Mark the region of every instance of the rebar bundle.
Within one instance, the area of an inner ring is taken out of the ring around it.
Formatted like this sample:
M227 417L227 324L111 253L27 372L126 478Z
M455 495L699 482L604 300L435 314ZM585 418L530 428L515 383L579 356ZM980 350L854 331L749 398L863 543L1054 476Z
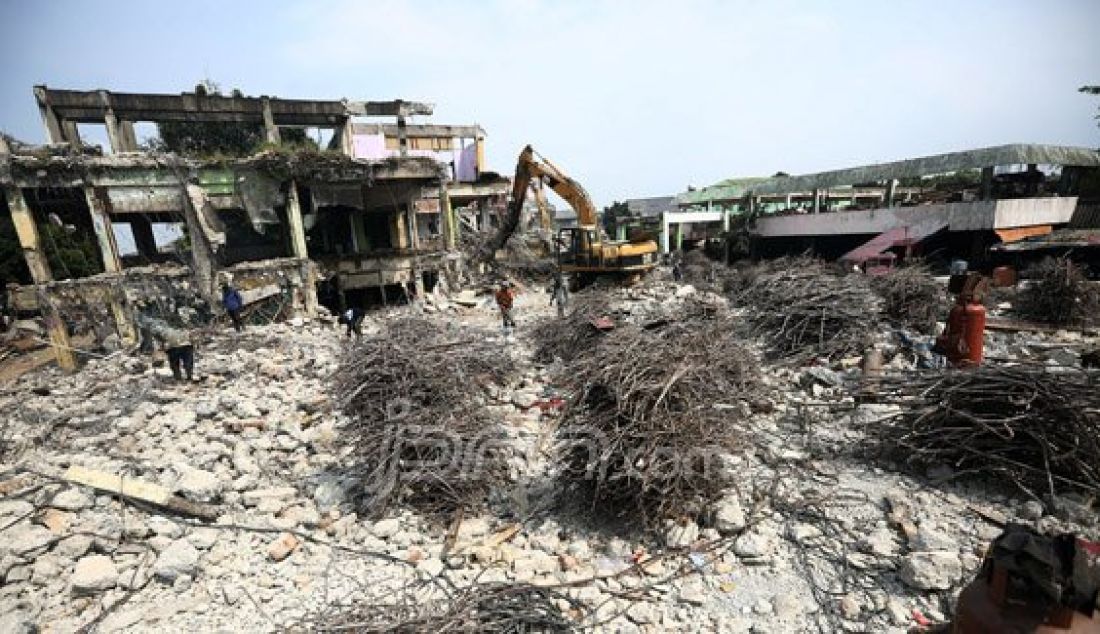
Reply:
M937 321L945 318L948 308L946 289L934 280L928 269L924 266L916 265L893 269L884 274L870 277L871 288L883 299L883 312L886 318L897 325L926 334L934 334Z
M1021 291L1017 308L1027 318L1059 325L1074 326L1085 326L1093 324L1100 320L1100 286L1089 282L1081 267L1067 258L1055 258L1047 257L1026 271L1025 276L1031 278L1031 283Z
M505 458L500 448L498 425L484 406L486 393L507 382L514 371L514 362L496 346L460 330L446 331L428 320L409 317L386 322L379 336L359 342L345 354L333 382L334 400L352 420L343 433L345 440L356 448L356 477L362 485L362 507L368 514L379 515L394 501L404 502L424 510L446 512L483 503L486 493L503 482L507 474Z
M329 609L330 613L310 623L308 629L321 632L336 631L363 634L383 633L420 634L424 632L442 632L466 634L541 633L553 634L574 631L578 626L556 605L561 602L575 604L560 590L523 583L479 583L460 589L452 590L438 600L421 601L413 598L413 593L408 592L408 600L395 603L360 601L346 609Z
M579 353L589 348L601 334L591 322L609 314L609 303L605 293L597 289L587 289L569 296L569 308L564 318L548 318L540 321L533 333L535 343L534 360L544 363L551 363L556 357L568 363Z
M868 429L873 452L913 467L948 465L959 474L973 473L1011 482L1027 490L1053 493L1068 490L1100 493L1100 392L1096 373L1063 367L1053 371L1041 365L1017 365L916 373L884 377L877 387L880 402L902 406L902 411L890 418L873 423Z
M568 491L601 511L630 516L652 526L669 517L696 516L723 488L716 474L720 455L739 446L738 422L747 403L757 398L761 390L755 357L730 337L730 319L714 315L708 323L694 317L689 321L664 321L649 325L620 324L573 358L562 372L572 391L559 433L564 449L562 475Z
M772 358L799 360L814 357L838 358L842 356L862 353L867 346L880 311L881 301L871 289L866 276L846 274L817 260L805 257L775 259L740 272L726 281L733 304L746 308L746 319L753 334L762 337Z

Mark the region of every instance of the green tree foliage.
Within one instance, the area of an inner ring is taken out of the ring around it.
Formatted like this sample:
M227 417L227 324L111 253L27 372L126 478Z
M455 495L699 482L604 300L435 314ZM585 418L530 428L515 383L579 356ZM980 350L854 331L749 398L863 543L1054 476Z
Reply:
M1079 87L1079 92L1084 94L1095 95L1100 96L1100 85L1087 85ZM1098 106L1098 111L1094 118L1098 121L1098 126L1100 126L1100 106Z
M235 122L169 121L157 123L160 139L152 139L145 145L150 150L175 152L183 155L205 157L226 156L237 157L250 155L263 148L267 139L262 122L247 123ZM306 133L306 129L294 128L280 128L281 146L317 150L317 145ZM195 86L195 94L222 96L220 85L208 79ZM233 97L244 97L240 90L235 89L229 94Z
M26 284L31 282L30 275L23 256L22 251L14 225L9 215L3 214L0 218L0 283L4 284L11 283Z
M59 226L49 223L39 223L38 227L41 241L49 265L55 279L86 277L103 272L102 258L94 234L89 231L71 231L71 227Z
M614 201L611 205L603 208L602 213L602 221L605 231L610 235L615 235L616 218L625 217L630 215L627 202Z

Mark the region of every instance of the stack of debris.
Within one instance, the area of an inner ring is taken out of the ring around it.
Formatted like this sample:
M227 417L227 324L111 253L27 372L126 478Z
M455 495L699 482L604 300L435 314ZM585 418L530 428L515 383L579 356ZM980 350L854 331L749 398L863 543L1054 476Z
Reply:
M896 325L929 335L934 334L937 322L945 317L948 309L946 289L933 278L926 266L915 265L893 269L884 274L870 277L871 287L883 299L883 311L886 318Z
M1073 490L1091 495L1100 493L1100 392L1096 388L1096 373L1063 367L1056 372L1042 365L986 365L976 368L883 377L877 388L881 402L902 407L896 415L876 422L867 430L872 441L871 453L923 469L947 466L959 473L979 474L1014 484L1031 493Z
M572 391L559 434L565 446L561 476L571 493L603 511L634 517L651 526L667 518L696 517L722 493L722 483L713 477L715 464L739 445L738 421L748 416L762 389L754 355L730 336L732 320L728 313L691 301L692 307L677 312L679 316L643 323L605 323L600 326L608 329L602 336L586 341L565 366L561 375Z
M1039 321L1064 326L1087 326L1097 323L1100 318L1100 287L1090 282L1080 266L1067 258L1051 258L1047 257L1024 273L1032 282L1020 292L1017 308L1025 317Z
M360 342L344 356L332 387L334 399L352 420L344 431L348 444L355 447L355 474L362 487L362 508L370 515L382 514L394 501L406 502L426 512L446 512L483 505L487 494L507 478L506 459L498 442L497 423L485 407L486 396L514 374L513 361L486 342L481 334L445 329L423 318L410 317L387 320L377 336Z
M817 357L837 358L862 353L868 345L880 311L881 301L871 289L866 277L862 275L848 275L820 261L805 257L772 260L738 272L726 280L725 287L730 290L732 303L746 309L746 317L753 334L763 338L773 359L805 360Z

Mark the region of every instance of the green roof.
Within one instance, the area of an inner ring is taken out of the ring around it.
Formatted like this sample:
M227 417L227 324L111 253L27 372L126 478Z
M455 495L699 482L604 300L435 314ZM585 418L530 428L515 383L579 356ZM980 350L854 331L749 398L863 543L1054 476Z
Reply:
M1070 166L1100 167L1100 151L1090 148L1029 144L1013 144L963 151L830 171L786 177L728 179L706 188L681 194L677 199L680 205L705 204L709 201L738 199L750 192L757 194L781 194L835 188L863 183L875 182L953 172L962 170L1016 164L1044 164Z

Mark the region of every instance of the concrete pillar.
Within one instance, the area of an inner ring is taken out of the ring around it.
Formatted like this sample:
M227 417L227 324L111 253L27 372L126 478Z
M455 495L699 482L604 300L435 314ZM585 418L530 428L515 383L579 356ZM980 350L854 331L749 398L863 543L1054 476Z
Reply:
M67 371L73 371L77 369L76 357L69 338L67 328L53 299L44 287L38 286L38 303L45 321L50 343L59 367Z
M156 257L158 251L151 221L144 217L139 216L129 218L131 230L135 241L135 245L140 255L150 258Z
M184 187L183 196L183 207L191 250L192 268L199 294L210 301L215 301L217 295L216 288L217 267L213 246L208 238L202 220L197 216L202 213L206 203L205 194L199 185L189 184Z
M478 135L475 139L476 168L478 177L484 171L486 171L485 154L485 137L482 135Z
M445 188L441 188L440 197L441 229L444 239L445 249L452 250L456 248L456 242L459 229L449 195Z
M133 121L119 121L120 139L122 143L122 151L127 152L137 152L139 149Z
M990 200L992 197L992 189L994 174L994 167L991 166L982 168L981 175L981 200L986 201Z
M893 207L895 202L896 188L898 183L898 179L890 179L887 184L885 203L887 207Z
M111 105L110 93L102 89L99 93L102 104L105 109L104 120L112 153L118 153L124 151L124 144L118 122Z
M6 155L11 153L10 148L4 136L0 135L0 155Z
M288 187L286 211L290 236L292 256L299 258L308 258L308 251L301 211L300 200L295 180L291 180Z
M815 188L813 191L813 203L812 210L814 214L820 213L820 194L819 190Z
M134 313L126 308L126 300L124 291L120 287L116 287L110 291L109 300L115 322L117 332L124 345L129 346L139 343L138 334L138 329L133 320Z
M302 292L303 306L307 317L315 317L318 309L318 303L316 286L317 282L317 271L314 263L308 260L302 263L301 275L303 285Z
M265 130L266 142L278 145L281 139L278 127L274 124L273 115L270 105L270 101L268 97L262 97L262 113Z
M398 143L399 147L399 155L403 157L407 155L408 146L407 129L407 122L404 116L399 115L397 119Z
M675 245L677 251L683 251L683 233L684 223L677 222L675 226L676 226L676 234Z
M660 248L661 252L667 254L670 250L670 224L667 211L660 215L661 217Z
M46 257L41 248L41 242L37 226L32 213L27 205L21 189L10 185L5 187L4 191L11 217L16 230L31 277L35 284L43 284L52 280L52 274Z
M792 203L792 196L789 192L787 195L786 193L785 207L789 209L791 207Z
M118 272L122 270L122 264L112 226L110 216L102 200L93 186L86 186L84 190L85 196L90 213L93 227L104 264L104 271L108 273Z
M722 217L722 228L723 232L728 232L730 229L730 212L728 208L724 207L721 209Z
M349 116L334 129L334 134L337 138L341 152L348 156L354 156L354 147L353 124Z
M411 248L415 249L419 248L418 212L414 203L411 202L405 205L405 212L407 217L409 240Z
M73 142L66 138L60 121L48 100L45 86L34 86L34 92L46 132L47 138L50 143L58 143Z
M61 124L65 138L67 139L71 147L75 150L81 150L83 145L80 136L78 127L76 121L64 120Z

